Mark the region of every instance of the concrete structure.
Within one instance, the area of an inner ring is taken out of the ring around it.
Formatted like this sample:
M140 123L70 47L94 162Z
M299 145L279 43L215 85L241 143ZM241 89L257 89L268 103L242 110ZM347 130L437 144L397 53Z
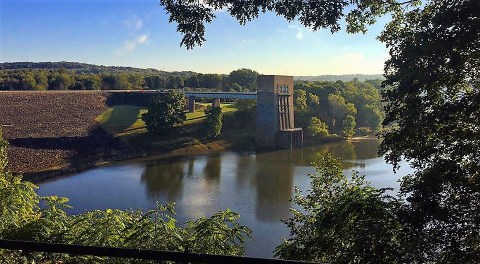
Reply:
M258 88L257 97L256 128L256 141L257 147L261 149L286 148L298 147L303 145L303 132L301 128L294 128L293 89L293 76L261 75L257 79L257 84Z
M220 98L216 98L212 100L212 107L221 107L220 100Z
M195 112L196 108L195 107L195 97L193 96L189 96L188 99L188 111L191 113Z
M303 132L301 128L294 128L293 76L265 75L261 75L257 77L258 92L184 92L184 96L188 98L188 108L190 112L195 111L195 98L208 98L213 99L212 106L220 106L220 99L244 99L257 100L256 125L256 140L258 149L265 149L288 148L298 147L303 145ZM160 92L165 94L165 91Z

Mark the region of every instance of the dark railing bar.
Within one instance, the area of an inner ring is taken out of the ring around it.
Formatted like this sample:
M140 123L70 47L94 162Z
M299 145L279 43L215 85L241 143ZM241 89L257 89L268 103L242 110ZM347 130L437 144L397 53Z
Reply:
M38 252L61 253L75 255L86 255L123 258L129 258L147 260L153 260L172 261L186 263L239 263L292 264L306 264L306 262L260 258L232 256L214 255L192 253L152 250L144 249L118 248L93 246L75 245L29 241L7 240L0 239L0 248L12 250L20 250L28 252Z

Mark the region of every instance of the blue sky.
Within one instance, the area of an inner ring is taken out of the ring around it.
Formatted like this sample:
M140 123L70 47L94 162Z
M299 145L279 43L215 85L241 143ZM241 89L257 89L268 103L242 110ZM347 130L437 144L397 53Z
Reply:
M369 33L352 35L341 32L332 35L327 29L313 32L303 27L297 22L288 23L284 19L268 13L242 27L224 11L216 12L217 18L205 28L207 41L202 46L187 51L185 47L180 47L181 35L176 32L176 24L168 23L168 17L157 0L0 0L0 62L27 61L73 61L105 65L153 68L168 71L189 70L204 73L227 73L238 68L249 68L265 74L300 75L345 74L361 73L366 74L379 74L383 72L383 64L388 54L383 44L375 39L384 26L386 18L370 28Z

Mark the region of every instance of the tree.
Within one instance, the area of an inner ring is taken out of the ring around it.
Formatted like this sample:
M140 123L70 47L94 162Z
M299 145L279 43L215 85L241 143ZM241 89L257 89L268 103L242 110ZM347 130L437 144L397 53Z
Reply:
M59 71L59 72L52 75L52 78L49 83L49 89L56 90L67 90L74 82L73 78L70 75L64 68L63 71Z
M307 94L305 90L299 89L295 89L294 92L294 107L295 111L306 111L307 109Z
M307 131L309 135L314 137L317 136L327 136L329 133L327 124L323 122L318 118L316 117L312 117L307 128Z
M201 2L161 0L170 16L170 20L179 23L177 30L184 35L182 42L188 49L204 41L204 23L213 21L215 10L224 8L242 24L257 17L261 12L272 11L290 21L297 19L305 26L315 29L328 27L334 32L339 30L339 21L346 12L347 32L365 31L365 26L374 22L376 17L390 12L393 18L379 38L389 47L390 58L385 65L386 79L384 93L386 114L385 125L395 124L398 128L384 135L381 152L396 168L403 157L411 161L417 173L403 179L401 191L407 202L400 214L405 224L405 235L410 244L405 251L407 262L422 263L427 262L450 263L457 261L465 263L477 263L479 258L480 202L479 177L480 165L480 131L477 126L480 122L479 61L479 24L480 2L476 0L374 1L355 0L351 1L305 1L301 0L283 1L268 0L264 1L245 1L209 0ZM186 10L191 11L187 20L183 15Z
M197 253L229 255L243 255L245 248L245 238L250 238L251 230L238 224L239 215L228 209L216 213L210 217L202 217L194 221L188 221L182 226L177 225L177 221L174 217L175 209L173 204L159 205L154 209L145 212L139 211L110 209L89 211L76 215L68 215L64 210L71 207L67 204L69 198L56 196L40 197L36 192L37 187L33 184L22 180L21 176L15 176L5 169L7 142L3 139L0 127L0 239L24 240L54 243L74 244L109 247L139 248L157 250L163 250L184 252L188 251ZM0 249L0 255L3 262L8 263L43 263L47 259L52 262L67 263L94 263L101 262L116 263L115 259L101 258L93 256L55 255L39 252L25 254L25 252Z
M403 157L410 161L417 172L403 179L401 192L408 202L401 216L407 227L405 232L408 236L410 262L425 262L450 263L457 261L464 263L476 263L480 257L480 212L478 206L480 202L480 101L480 18L480 2L475 0L460 0L456 1L428 1L423 7L412 10L403 17L396 17L387 27L380 37L390 50L390 57L385 66L386 80L384 84L391 87L384 92L386 114L385 125L395 124L398 128L386 134L380 150L397 168Z
M328 97L328 102L331 108L333 119L333 125L334 131L338 132L342 132L345 136L349 135L351 131L355 126L355 117L357 113L355 106L351 103L346 102L345 98L338 94L330 94Z
M207 135L211 137L216 137L220 135L221 133L222 126L223 120L222 109L219 107L214 107L208 106L205 111L206 119L204 125L204 130Z
M341 133L344 137L349 138L353 136L355 132L354 128L356 127L355 117L351 115L346 115L343 119L342 124L342 128Z
M198 88L199 86L199 79L197 75L192 75L185 80L184 85L187 87L194 88Z
M184 85L184 78L180 76L176 75L172 75L168 77L166 87L167 85L167 88L177 89L178 88L182 88Z
M167 94L159 96L153 97L149 102L147 107L149 111L142 115L142 119L145 123L149 132L157 134L165 134L174 127L183 124L186 118L185 111L185 100L183 94L179 93L175 91L169 91Z
M257 87L257 80L258 72L248 69L243 68L230 72L229 77L229 79L228 77L230 83L235 83L241 86L245 89L247 89L251 91L255 91Z
M252 0L237 1L231 0L180 1L172 0L161 0L160 3L165 9L170 16L169 21L177 23L177 31L184 35L180 45L185 45L188 50L196 45L201 45L205 40L205 23L211 23L215 17L215 11L226 10L230 15L238 20L241 25L258 17L260 13L264 13L268 11L274 12L277 16L281 16L290 21L297 20L306 27L314 30L318 30L324 28L329 28L332 33L339 31L341 27L339 21L345 17L347 31L348 33L366 32L366 27L374 23L376 18L388 13L400 14L404 6L408 7L422 2L418 0L408 0L404 1L390 0L384 1L376 0L372 1L352 0L326 1L328 0L316 1L294 0L289 1L271 0L256 1Z
M293 202L297 207L291 209L292 216L284 221L290 230L290 237L275 249L275 255L283 259L291 259L314 262L331 263L398 263L401 247L399 233L401 226L396 216L397 209L399 204L395 198L387 194L385 189L378 189L368 186L363 177L354 172L350 180L343 175L341 163L330 154L324 156L317 156L318 160L314 164L317 173L309 175L311 179L310 189L305 196L296 186Z
M256 101L257 100L244 100L240 99L235 101L235 106L237 110L235 113L236 118L237 118L243 122L247 121L250 122L255 122Z
M37 71L34 76L36 84L34 88L36 90L42 91L47 89L48 87L48 79L47 75L45 71Z

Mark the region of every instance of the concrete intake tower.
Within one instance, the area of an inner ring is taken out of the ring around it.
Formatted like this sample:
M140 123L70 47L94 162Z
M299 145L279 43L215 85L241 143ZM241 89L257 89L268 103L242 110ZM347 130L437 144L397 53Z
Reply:
M265 75L259 75L257 78L257 84L258 88L257 95L256 130L256 144L258 149L267 149L286 148L301 147L303 144L303 132L302 128L294 128L293 76Z

